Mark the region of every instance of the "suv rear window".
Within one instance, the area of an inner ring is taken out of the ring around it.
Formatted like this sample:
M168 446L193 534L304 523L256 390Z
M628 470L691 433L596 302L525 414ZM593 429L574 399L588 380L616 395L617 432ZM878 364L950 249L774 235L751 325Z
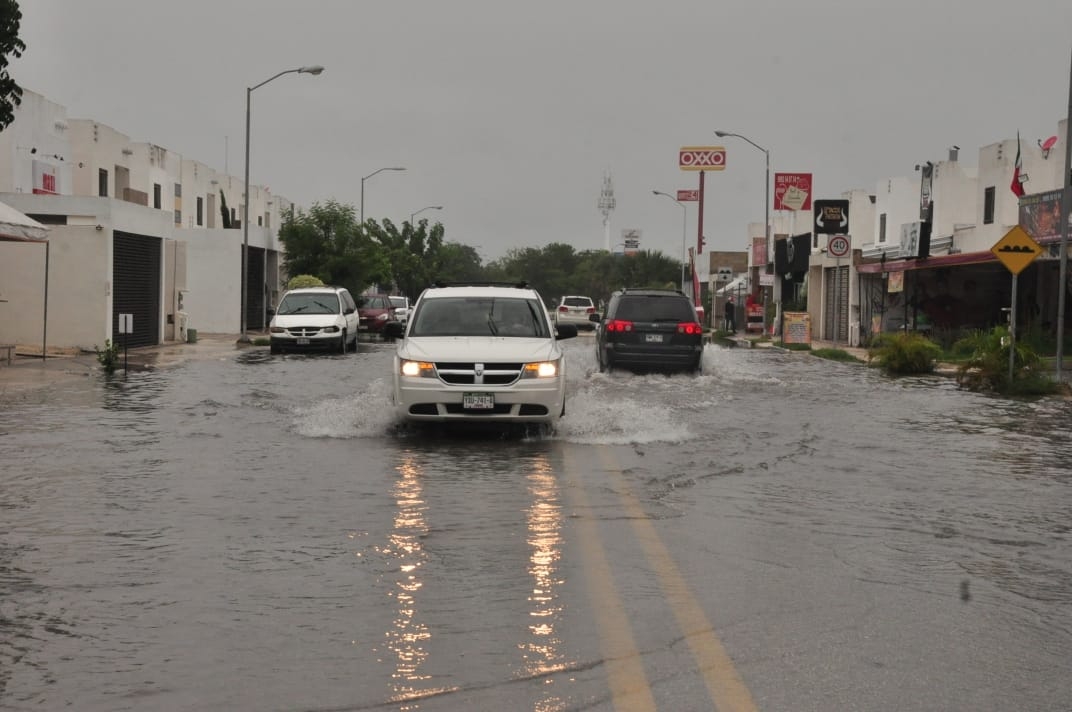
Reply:
M663 321L691 322L696 320L696 315L687 299L679 295L668 296L654 295L623 295L613 318L629 321L648 321L652 322Z
M582 307L591 307L592 303L591 299L587 297L576 297L568 296L563 299L563 305L567 306Z

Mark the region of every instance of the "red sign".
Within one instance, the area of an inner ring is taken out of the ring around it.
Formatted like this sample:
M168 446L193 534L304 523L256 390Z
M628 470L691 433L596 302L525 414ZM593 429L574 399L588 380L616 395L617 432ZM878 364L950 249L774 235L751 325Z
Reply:
M680 147L679 152L679 169L687 171L720 171L725 169L726 157L725 147L718 146L694 147Z
M699 200L699 191L694 189L692 190L677 190L677 200L683 202L691 202Z
M811 197L812 191L812 173L776 173L774 181L774 210L803 210L810 211L812 207Z

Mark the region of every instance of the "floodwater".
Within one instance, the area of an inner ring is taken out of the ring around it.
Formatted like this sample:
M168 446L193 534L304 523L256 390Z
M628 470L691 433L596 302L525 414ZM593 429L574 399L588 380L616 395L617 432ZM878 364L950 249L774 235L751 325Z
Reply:
M260 348L119 376L72 379L0 401L0 710L708 710L885 710L1064 710L1072 699L1072 406L1062 399L1015 401L962 392L943 376L891 380L864 366L826 362L805 354L708 347L702 377L597 373L590 336L566 342L570 385L566 417L553 435L526 438L417 431L395 424L388 405L389 344L363 343L359 354L273 357Z

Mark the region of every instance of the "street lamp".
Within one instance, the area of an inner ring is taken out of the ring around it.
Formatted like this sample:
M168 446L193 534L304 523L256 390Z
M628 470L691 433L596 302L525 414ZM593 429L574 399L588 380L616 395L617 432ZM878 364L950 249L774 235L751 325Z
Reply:
M687 207L683 202L679 201L673 196L667 193L653 189L653 194L667 197L680 206L683 210L682 244L681 267L680 288L684 292L686 253L687 217Z
M361 223L364 224L364 189L365 181L383 171L404 171L407 169L403 167L384 167L377 170L368 175L361 178L360 207L360 215Z
M771 204L770 195L770 151L756 143L747 137L738 133L715 130L715 135L721 138L728 137L735 137L743 140L764 153L766 162L764 218L765 226L765 241L768 252L768 258L772 263L774 260L774 251L771 242L771 234L770 211ZM779 319L781 314L781 279L776 279L777 288L775 296Z
M250 188L250 136L251 114L251 95L254 90L286 74L293 73L304 73L314 75L319 75L324 71L324 67L319 65L312 65L283 71L251 87L247 87L245 138L245 163L243 213L242 221L243 233L243 243L241 277L241 328L240 343L250 343L247 331L247 282Z
M442 210L444 206L427 206L413 213L411 213L409 222L412 225L415 217L421 213L428 210Z

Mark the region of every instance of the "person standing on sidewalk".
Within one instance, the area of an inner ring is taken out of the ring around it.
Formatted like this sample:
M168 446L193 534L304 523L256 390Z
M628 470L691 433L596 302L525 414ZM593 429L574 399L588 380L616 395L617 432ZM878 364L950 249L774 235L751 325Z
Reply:
M725 305L725 310L726 330L732 333L736 333L735 314L735 305L732 296L727 298Z

